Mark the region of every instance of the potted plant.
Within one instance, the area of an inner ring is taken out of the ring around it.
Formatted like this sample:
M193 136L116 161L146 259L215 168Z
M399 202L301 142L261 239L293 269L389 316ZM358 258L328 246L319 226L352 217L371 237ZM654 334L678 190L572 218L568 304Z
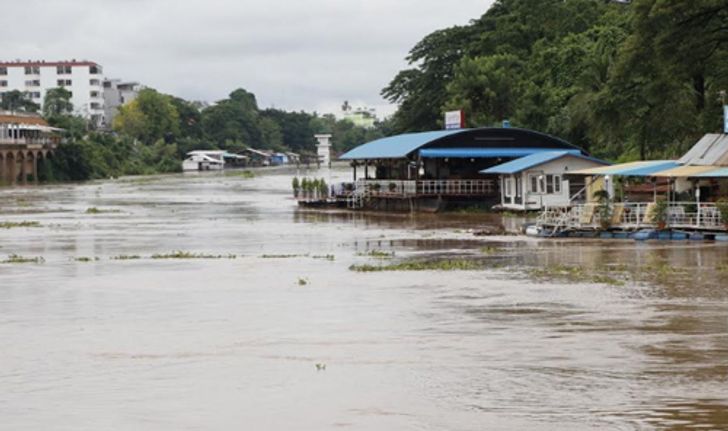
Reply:
M392 182L391 181L388 185L388 188L390 193L394 193L396 191L397 185L396 183Z
M716 207L720 214L720 220L724 225L727 230L728 228L728 198L723 197L719 199L716 203Z
M381 185L378 183L374 183L371 187L371 189L375 192L379 192L381 188Z
M655 203L655 205L652 219L657 226L657 230L663 230L667 227L668 215L668 205L666 199L658 199Z
M324 179L322 177L319 182L319 191L320 199L326 199L328 198L329 190L328 186Z
M597 214L599 221L600 225L603 230L607 230L611 226L612 212L611 199L608 191L604 190L599 190L594 193L593 197L598 202L597 210Z
M292 185L293 193L295 198L298 198L300 191L301 188L299 179L297 178L299 177L294 177L292 180Z

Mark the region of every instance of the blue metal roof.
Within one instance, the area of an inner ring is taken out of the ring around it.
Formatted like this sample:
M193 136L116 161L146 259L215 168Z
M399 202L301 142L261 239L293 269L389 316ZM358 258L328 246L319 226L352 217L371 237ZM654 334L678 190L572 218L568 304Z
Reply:
M536 153L489 168L479 172L482 174L514 174L566 156L570 156L577 157L581 159L593 161L600 164L608 165L609 163L590 157L582 155L580 151L576 150L569 150L567 151L544 151Z
M424 158L509 158L522 157L538 153L555 150L552 148L521 148L499 147L497 148L430 148L420 150L420 156ZM579 152L577 149L573 151Z
M468 129L458 129L456 130L447 130L405 134L380 139L364 144L353 149L341 156L340 159L346 160L382 159L393 158L403 158L412 152L431 142L441 138L460 133Z

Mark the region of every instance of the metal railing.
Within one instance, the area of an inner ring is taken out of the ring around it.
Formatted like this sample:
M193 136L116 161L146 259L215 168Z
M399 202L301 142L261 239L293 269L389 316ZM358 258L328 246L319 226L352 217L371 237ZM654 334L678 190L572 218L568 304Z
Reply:
M720 211L714 203L681 202L671 202L667 208L665 222L666 227L681 229L692 229L725 230ZM545 208L540 214L537 223L543 226L552 226L575 229L596 228L602 224L601 209L599 204L592 203L581 205ZM609 206L609 219L606 224L614 228L633 229L657 227L656 203L650 202L648 203L614 203Z
M456 196L472 196L493 195L498 192L497 183L493 180L367 180L361 179L356 182L356 190L366 189L367 193L372 196L385 197L439 196L437 195Z

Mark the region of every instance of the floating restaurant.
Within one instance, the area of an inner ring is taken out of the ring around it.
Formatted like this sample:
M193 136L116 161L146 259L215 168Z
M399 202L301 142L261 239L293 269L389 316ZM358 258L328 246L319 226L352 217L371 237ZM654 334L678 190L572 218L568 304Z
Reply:
M725 234L728 230L728 142L728 134L707 134L681 158L675 161L668 160L646 161L573 171L568 175L586 178L587 186L572 199L580 203L563 206L551 206L543 210L531 233L542 236L593 236L646 239L660 238L667 239L728 239Z
M515 128L477 128L448 130L406 134L381 139L364 144L342 155L339 159L349 161L353 171L353 178L348 190L339 194L338 198L345 200L349 208L363 208L379 210L439 210L447 207L467 205L502 206L508 208L519 206L524 209L538 209L550 203L568 203L569 190L582 188L577 177L572 184L563 175L564 170L601 166L607 163L592 158L583 150L561 139L531 130Z

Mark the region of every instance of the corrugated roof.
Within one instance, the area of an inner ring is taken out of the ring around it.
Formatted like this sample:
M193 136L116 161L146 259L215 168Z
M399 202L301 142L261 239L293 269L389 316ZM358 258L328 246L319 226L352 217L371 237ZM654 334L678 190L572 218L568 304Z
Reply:
M679 160L680 164L685 165L706 166L715 165L728 166L728 135L724 134L707 134L699 141Z
M684 177L682 178L690 177L716 170L718 168L714 166L680 166L675 168L669 169L654 173L652 176L657 177Z
M485 174L514 174L561 158L567 156L575 157L586 160L590 160L602 164L608 164L608 163L594 158L582 155L579 151L573 150L569 151L545 151L529 155L479 172Z
M644 161L624 163L606 167L595 168L582 170L571 172L571 174L580 175L589 175L600 176L607 175L630 176L651 176L655 173L680 166L676 161L658 160L656 161Z
M699 178L728 178L728 168L718 168L720 169L715 169L710 171L695 175L694 176L694 177Z
M341 156L340 159L345 160L403 158L414 151L427 144L441 138L463 132L468 129L458 129L456 130L447 130L404 134L380 139L364 144L353 149Z
M537 153L548 151L553 151L553 148L522 148L500 147L494 148L429 148L420 150L420 156L424 158L507 158L522 157ZM578 150L572 150L578 153Z

